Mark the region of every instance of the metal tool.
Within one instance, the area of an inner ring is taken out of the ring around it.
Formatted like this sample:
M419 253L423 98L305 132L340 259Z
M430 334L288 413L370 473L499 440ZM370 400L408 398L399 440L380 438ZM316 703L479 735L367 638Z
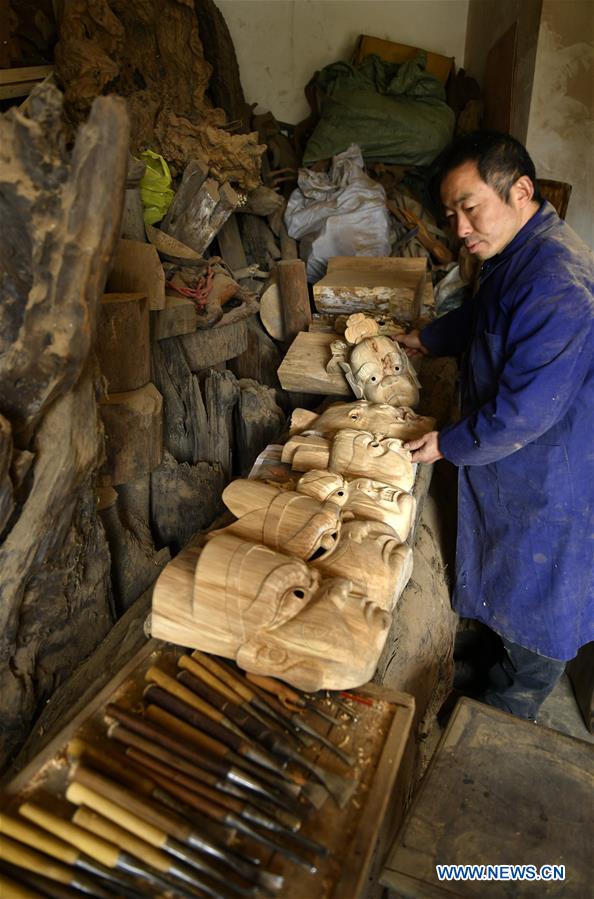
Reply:
M2 834L0 838L0 854L3 861L8 862L20 869L42 875L50 880L78 890L97 899L113 899L113 894L104 888L95 880L90 878L66 865L60 863Z

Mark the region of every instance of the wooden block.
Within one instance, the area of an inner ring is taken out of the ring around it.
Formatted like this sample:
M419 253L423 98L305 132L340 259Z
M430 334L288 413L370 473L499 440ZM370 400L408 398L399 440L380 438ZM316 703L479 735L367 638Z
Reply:
M226 183L221 186L212 178L204 178L207 171L203 165L196 160L191 160L186 167L181 183L174 200L162 224L162 230L202 255L239 203L241 197Z
M262 324L269 335L276 340L282 341L286 340L285 333L284 319L282 313L282 307L276 269L271 274L260 295L260 317Z
M98 311L97 339L96 350L102 374L107 380L109 393L120 393L134 390L147 384L150 379L149 313L147 295L140 293L109 293L102 296Z
M286 390L314 394L327 394L352 398L352 392L341 371L330 373L326 371L326 366L331 357L330 343L338 338L335 333L313 332L301 332L295 338L278 370L278 376L281 386Z
M304 261L297 260L282 260L276 264L276 275L281 304L281 309L284 328L284 339L291 340L301 331L306 330L312 318L309 297L305 265Z
M197 319L196 304L190 299L178 294L166 292L164 309L151 312L152 328L152 335L155 340L160 340L181 335L192 333L196 331Z
M314 301L318 311L336 314L360 312L384 313L408 321L413 321L418 318L426 284L426 258L377 257L334 257L329 260L327 275L313 286Z
M165 305L165 275L157 251L152 244L131 240L121 239L117 245L111 270L107 279L106 290L110 292L142 292L148 296L150 310L164 309Z
M162 456L162 396L151 382L143 387L133 391L110 395L100 400L99 409L105 430L105 444L107 460L100 472L98 482L100 486L112 486L130 482L151 471L160 464Z
M195 372L205 369L234 358L244 352L247 348L248 337L246 320L245 319L205 330L199 330L191 334L182 335L179 339L191 370Z
M546 888L548 895L576 899L591 895L592 873L591 807L592 803L592 745L546 727L541 727L465 697L457 704L384 867L380 881L398 896L431 897L483 897L491 891L482 882L439 883L435 864L446 862L453 865L468 863L470 843L474 863L522 865L565 865L565 881L550 881ZM531 897L535 894L534 883L518 881L511 890L493 883L493 896ZM571 815L558 813L562 809L571 809Z
M230 268L235 272L246 268L247 264L247 260L239 232L238 222L235 215L231 215L228 220L224 223L217 236L218 243L221 256Z

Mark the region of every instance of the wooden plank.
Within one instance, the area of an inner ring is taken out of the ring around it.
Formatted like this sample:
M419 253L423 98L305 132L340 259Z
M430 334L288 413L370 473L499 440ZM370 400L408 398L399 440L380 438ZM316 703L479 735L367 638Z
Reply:
M19 83L34 82L43 80L48 75L54 72L54 65L37 65L39 66L21 67L16 67L5 69L0 69L0 85L10 85Z
M112 267L107 279L106 292L124 293L135 292L144 293L149 297L149 310L162 310L165 306L165 277L162 265L155 247L149 243L125 239L121 239L116 247Z
M284 339L291 340L301 331L305 330L311 321L311 313L305 264L302 260L297 259L293 260L280 260L276 266L276 276L280 298L283 323Z
M339 337L335 333L313 332L301 332L295 338L278 370L278 377L281 385L285 390L305 393L352 397L352 392L346 380L341 372L328 373L325 368L331 357L330 344Z
M204 330L198 330L192 334L182 335L179 339L191 370L195 372L205 369L234 358L246 350L248 341L246 320L242 319L222 326Z
M196 305L194 301L179 294L165 292L165 307L161 310L156 310L151 313L152 331L153 339L159 340L196 332L197 322Z
M426 258L371 257L335 257L330 259L326 276L316 283L313 288L314 301L317 309L320 313L343 314L366 311L394 316L406 321L414 321L419 315L426 282Z
M220 254L229 267L235 272L247 267L247 261L240 235L236 215L231 215L228 220L224 223L217 236L219 246Z
M547 896L580 899L591 892L591 811L593 782L591 745L547 728L534 725L483 704L464 698L458 703L418 793L389 856L380 881L401 895L477 897L510 895L509 887L490 883L487 891L483 880L438 883L435 864L499 864L566 865L566 880L546 882ZM513 888L514 897L534 896L534 883L517 880ZM569 814L559 814L559 809L569 809Z

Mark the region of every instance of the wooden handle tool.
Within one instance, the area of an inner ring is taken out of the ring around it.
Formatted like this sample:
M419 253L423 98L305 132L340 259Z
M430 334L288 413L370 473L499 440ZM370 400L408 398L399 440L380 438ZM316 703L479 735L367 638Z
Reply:
M0 873L0 896L4 896L7 899L43 899L42 894L32 890Z
M113 894L105 890L92 879L78 873L71 868L17 842L2 834L0 838L0 855L2 860L23 869L28 872L32 872L64 885L71 886L89 895L103 899L113 899Z

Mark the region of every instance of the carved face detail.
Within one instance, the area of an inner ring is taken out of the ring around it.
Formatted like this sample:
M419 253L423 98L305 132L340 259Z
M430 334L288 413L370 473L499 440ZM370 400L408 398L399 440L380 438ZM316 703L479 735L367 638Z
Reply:
M406 405L413 406L417 404L419 397L417 385L411 380L407 360L402 350L389 338L379 335L364 339L352 349L349 358L350 374L346 372L347 379L356 394L374 403L386 403L390 405Z
M237 663L251 672L281 677L300 689L315 691L321 689L342 689L362 685L372 676L389 629L390 615L364 596L354 590L351 582L343 578L331 578L324 581L313 599L298 617L273 630L255 635L252 640L243 645L237 655Z
M326 436L331 436L341 429L348 428L367 431L385 436L396 437L403 440L412 440L435 428L435 419L421 416L408 407L390 405L386 403L373 403L363 399L350 403L334 403L317 416L313 413L305 413L309 417L301 416L303 427L291 429L291 433L312 434ZM300 421L300 416L293 413L296 423Z
M333 471L312 470L305 473L299 480L297 484L297 490L301 493L306 494L322 501L332 502L341 507L347 502L349 495L349 485L341 475Z
M333 440L330 455L329 468L340 473L347 478L371 476L375 480L407 491L412 488L414 480L410 451L403 449L402 442L395 438L380 438L368 432L345 429L338 432Z

